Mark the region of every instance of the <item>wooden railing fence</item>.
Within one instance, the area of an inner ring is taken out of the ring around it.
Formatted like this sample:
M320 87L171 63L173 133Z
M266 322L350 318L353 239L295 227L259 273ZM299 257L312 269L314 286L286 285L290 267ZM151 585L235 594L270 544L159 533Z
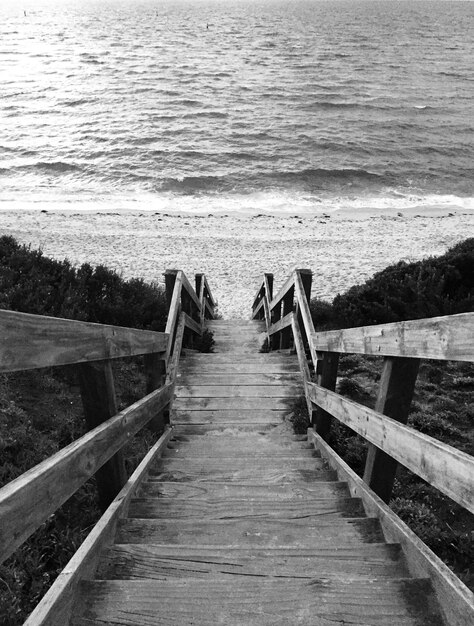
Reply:
M397 465L400 463L470 511L474 513L474 458L406 425L421 359L432 359L462 361L474 361L474 313L465 313L456 315L372 326L322 332L315 332L309 306L312 276L309 270L296 269L273 298L273 276L267 273L253 303L252 318L265 320L270 349L283 349L295 346L304 377L305 393L312 424L316 432L326 439L334 417L370 442L363 479L383 501L388 502L391 496ZM375 411L335 393L339 356L348 353L383 356L384 362Z
M182 271L168 270L165 275L169 313L165 332L155 332L0 310L0 373L5 373L54 366L73 366L77 369L86 424L89 430L85 435L0 489L0 562L4 561L52 514L92 476L96 476L101 506L105 510L128 481L120 449L148 422L155 431L160 432L165 428L166 414L172 403L177 365L182 346L192 346L194 336L202 334L204 318L213 318L216 304L203 274L196 275L196 292ZM113 359L144 355L148 395L124 410L118 411L111 363Z

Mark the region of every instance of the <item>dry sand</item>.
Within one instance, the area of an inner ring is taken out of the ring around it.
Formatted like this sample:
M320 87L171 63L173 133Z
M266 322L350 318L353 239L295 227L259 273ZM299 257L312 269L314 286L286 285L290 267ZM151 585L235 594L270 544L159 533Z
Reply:
M314 272L312 294L327 299L357 283L363 282L375 272L399 260L410 261L441 254L457 242L474 235L474 212L444 214L433 210L429 215L406 211L401 215L358 213L356 218L340 211L329 216L229 216L225 215L201 216L181 216L151 213L36 212L0 212L0 234L11 234L20 241L42 249L44 254L61 260L67 258L73 263L103 264L120 272L125 277L140 277L161 282L166 268L182 268L191 280L195 272L205 273L223 316L249 318L252 301L265 271L275 274L275 290L279 287L294 267L309 268Z

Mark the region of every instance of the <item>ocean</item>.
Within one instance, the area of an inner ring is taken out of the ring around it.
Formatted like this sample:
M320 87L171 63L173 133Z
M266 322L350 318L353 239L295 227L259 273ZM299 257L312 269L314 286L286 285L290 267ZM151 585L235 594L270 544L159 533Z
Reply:
M239 0L82 0L0 0L0 209L187 212L196 214L246 212L251 214L308 215L339 210L419 208L474 209L474 91L474 3L453 1Z

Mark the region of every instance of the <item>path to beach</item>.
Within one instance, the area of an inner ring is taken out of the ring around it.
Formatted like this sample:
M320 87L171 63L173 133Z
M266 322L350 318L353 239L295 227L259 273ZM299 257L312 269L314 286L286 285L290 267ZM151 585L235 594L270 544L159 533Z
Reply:
M59 259L67 258L73 263L103 264L120 272L125 277L140 277L161 282L166 268L181 268L190 278L196 272L205 271L219 304L219 311L226 317L249 317L251 303L264 271L274 272L276 290L294 267L309 268L314 271L312 294L328 299L351 286L364 281L375 272L399 260L411 261L443 253L454 244L474 234L474 213L426 216L411 214L372 217L359 212L357 220L342 213L328 217L214 216L175 216L151 213L112 213L18 212L0 211L0 234L9 234L35 248L40 247L46 255Z

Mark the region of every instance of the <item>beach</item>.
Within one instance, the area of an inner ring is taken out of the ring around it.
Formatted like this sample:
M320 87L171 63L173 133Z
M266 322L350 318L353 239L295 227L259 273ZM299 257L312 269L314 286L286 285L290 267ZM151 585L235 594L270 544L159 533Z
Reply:
M166 269L181 268L192 282L195 272L205 272L223 318L249 318L253 299L265 272L273 273L275 278L274 294L294 267L311 269L313 273L312 296L330 300L353 285L365 281L377 271L399 261L410 262L444 253L448 248L474 234L474 212L444 212L435 209L421 213L410 211L396 213L359 211L356 217L343 211L311 215L246 215L242 214L178 215L147 212L114 212L0 211L0 235L13 235L20 242L42 250L45 255L61 260L67 259L74 265L85 263L106 265L128 278L136 277L161 283Z

